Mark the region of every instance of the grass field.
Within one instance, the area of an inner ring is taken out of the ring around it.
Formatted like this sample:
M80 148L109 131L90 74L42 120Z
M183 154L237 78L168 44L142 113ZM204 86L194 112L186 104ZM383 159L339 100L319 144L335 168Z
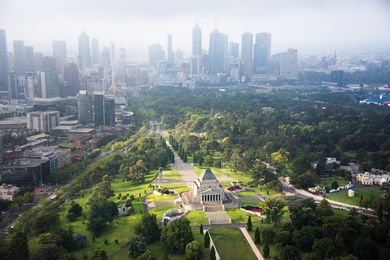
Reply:
M168 168L163 170L163 178L170 179L179 180L181 179L181 175L180 174L176 169L172 168Z
M361 187L363 188L358 188L354 189L355 191L355 196L352 198L348 197L348 195L347 191L342 191L334 193L329 194L328 193L326 197L331 200L340 201L338 202L347 203L353 205L359 206L359 204L361 196L363 196L363 200L369 200L373 197L374 198L376 198L382 194L383 192L377 188L371 187Z
M228 214L232 221L232 223L246 223L248 219L248 216L251 216L252 223L257 223L261 221L261 217L251 214L239 209L240 208L235 208L237 209L230 209L226 210L227 214ZM250 205L254 205L253 203Z
M165 201L174 200L175 198L176 197L172 195L162 194L161 195L155 194L151 194L153 195L149 195L147 198L148 201Z
M335 176L327 178L321 178L320 181L319 185L331 188L331 185L333 181L337 181L338 185L340 186L344 186L348 184L348 181L343 178Z
M210 233L215 244L217 250L220 255L221 259L227 260L246 259L257 259L253 252L246 240L238 228L231 228L225 227L223 228L214 228L210 229Z

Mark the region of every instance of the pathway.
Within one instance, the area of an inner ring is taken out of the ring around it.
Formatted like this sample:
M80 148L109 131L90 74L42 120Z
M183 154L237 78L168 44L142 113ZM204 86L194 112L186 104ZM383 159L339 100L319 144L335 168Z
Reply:
M240 229L247 241L255 255L259 260L264 260L264 259L257 247L253 241L250 235L246 229L247 228L241 227Z
M182 159L178 156L176 152L174 152L175 159L175 163L173 165L174 168L179 172L181 176L183 181L186 183L187 187L192 188L193 181L194 182L195 182L197 178L197 176L193 169L191 165L182 161Z

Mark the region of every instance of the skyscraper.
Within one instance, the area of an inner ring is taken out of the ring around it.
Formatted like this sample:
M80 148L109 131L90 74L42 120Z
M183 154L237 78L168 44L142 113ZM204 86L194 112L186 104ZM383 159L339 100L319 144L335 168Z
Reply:
M98 64L99 62L99 55L100 57L99 48L99 44L98 39L94 38L91 41L91 60L92 64Z
M234 59L238 59L239 55L239 44L234 42L229 42L229 56L233 58Z
M60 97L60 91L58 73L56 69L56 59L53 57L49 56L44 58L43 63L43 70L39 72L38 73L37 77L41 92L41 97L44 98Z
M94 119L93 114L94 116L93 105L93 96L89 94L86 90L80 90L80 91L77 96L78 102L78 120L80 124L85 125L92 124Z
M15 71L17 76L23 76L25 72L25 66L24 61L25 53L24 42L22 41L15 41L13 42L14 46L14 71Z
M167 60L168 64L173 64L174 62L174 55L172 47L172 35L170 34L168 34L167 39Z
M195 56L201 56L202 52L202 33L200 28L197 23L196 25L192 31L192 55Z
M262 33L257 33L256 35L256 39L254 49L254 69L255 73L260 74L266 74L268 71L268 67L269 61L271 54L271 34L269 33L264 32Z
M252 74L253 70L253 34L249 32L246 32L242 34L241 39L241 58L243 66L243 72L245 76L248 76Z
M80 89L80 84L79 73L77 65L73 63L67 63L64 68L64 80L65 96L76 96Z
M220 31L215 30L210 34L209 51L209 74L227 73L228 67L228 36L225 34L218 32Z
M97 91L93 93L93 106L94 122L95 126L100 126L104 125L104 115L105 117L104 108L104 96L103 92L97 92Z
M125 48L120 48L119 51L119 62L121 67L124 68L126 66L127 60L127 53Z
M32 46L25 46L24 57L24 70L25 72L29 72L33 71L34 67L33 63L34 61L34 50Z
M41 71L42 71L43 67L43 64L44 56L42 52L35 52L34 55L34 63L33 61L34 68L34 72Z
M0 91L8 91L9 88L8 83L8 70L9 72L8 56L7 47L6 34L5 30L0 30Z
M104 125L109 126L115 126L115 99L110 97L106 97L105 95L104 100Z
M149 66L157 68L157 64L165 59L165 53L161 45L157 44L154 44L149 46Z
M79 36L79 67L80 69L84 69L90 66L91 62L90 45L89 35L84 32L82 32Z
M56 61L56 67L58 72L63 75L64 73L64 67L67 61L67 56L66 41L53 41L52 45L53 51L53 56L55 57Z

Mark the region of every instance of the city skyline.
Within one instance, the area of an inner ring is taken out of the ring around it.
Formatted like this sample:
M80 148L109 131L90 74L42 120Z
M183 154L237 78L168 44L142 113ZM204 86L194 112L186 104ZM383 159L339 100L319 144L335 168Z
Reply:
M249 1L245 4L228 1L215 1L211 4L200 3L190 3L184 7L178 1L169 1L164 4L154 1L148 1L154 8L148 9L137 1L130 4L119 0L112 4L103 1L95 5L85 0L82 5L72 1L65 3L54 3L45 0L35 1L33 5L26 1L13 1L3 0L0 4L0 26L7 31L8 47L15 40L23 40L27 46L34 46L35 50L50 54L52 40L67 40L68 53L77 53L77 37L84 29L91 38L98 38L101 46L109 45L112 40L118 46L131 50L139 50L146 51L148 46L154 43L162 44L165 50L167 34L171 34L173 39L173 49L179 48L190 54L191 46L191 30L197 21L204 35L208 35L217 27L220 32L228 35L231 41L240 42L241 34L246 31L254 33L267 32L272 33L272 52L282 51L288 48L296 48L306 52L312 52L340 50L375 50L388 49L390 45L390 30L385 24L390 24L390 19L387 14L390 9L390 4L383 0L339 1L330 0L312 4L313 1L292 1L288 3L280 1L269 3L262 1ZM202 37L202 49L208 49L208 37ZM13 15L17 10L18 18ZM49 19L50 23L45 22Z

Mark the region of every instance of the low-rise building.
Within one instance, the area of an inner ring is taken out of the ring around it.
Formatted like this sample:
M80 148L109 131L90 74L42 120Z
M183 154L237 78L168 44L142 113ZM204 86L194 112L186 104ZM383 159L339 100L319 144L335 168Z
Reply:
M368 186L378 185L382 186L383 184L388 183L390 182L390 175L389 173L383 174L375 174L368 172L364 172L366 173L358 173L356 176L356 181L357 181L363 185L370 185Z
M12 201L17 193L18 193L19 189L18 187L11 185L7 184L4 184L0 185L0 199L5 200L10 200Z
M59 124L59 111L37 111L33 112L27 113L27 128L40 131L45 133L50 131Z

